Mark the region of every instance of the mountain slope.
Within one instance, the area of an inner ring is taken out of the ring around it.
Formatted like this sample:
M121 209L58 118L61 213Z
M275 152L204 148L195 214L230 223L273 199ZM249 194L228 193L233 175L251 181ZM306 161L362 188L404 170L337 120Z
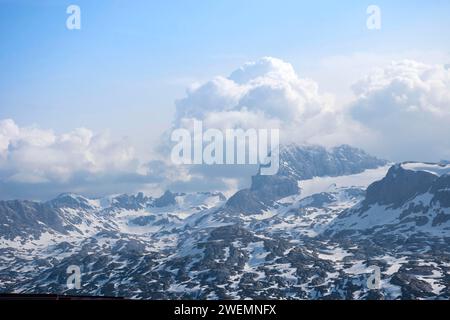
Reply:
M450 166L413 163L406 163L393 166L382 180L374 183L368 187L365 199L357 206L340 215L330 230L335 233L370 233L371 235L395 233L407 237L417 233L425 233L431 236L435 235L450 236L450 174ZM426 172L417 169L419 168L427 168Z

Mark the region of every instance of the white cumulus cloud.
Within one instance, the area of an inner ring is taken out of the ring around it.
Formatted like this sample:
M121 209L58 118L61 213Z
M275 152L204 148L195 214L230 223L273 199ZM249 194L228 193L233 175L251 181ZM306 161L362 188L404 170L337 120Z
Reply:
M133 148L124 141L113 141L107 134L94 134L91 130L80 128L68 133L58 135L51 131L32 127L19 127L12 119L0 121L0 168L2 180L32 183L50 181L64 182L70 179L79 172L94 174L110 172L136 170L136 162Z
M291 64L273 57L265 57L253 62L249 62L232 72L228 77L220 76L189 89L184 98L176 102L176 113L172 129L185 128L192 131L193 120L202 120L204 130L211 128L224 131L228 129L280 129L280 143L319 144L330 146L345 143L350 143L363 137L360 126L347 116L343 109L336 106L332 95L322 93L317 83L310 79L300 77ZM235 185L243 187L249 182L249 177L257 172L257 166L212 166L188 166L184 171L184 187L190 183L198 185L198 180L207 180L219 185L221 180L225 186L225 180L230 181L234 180ZM174 145L167 138L171 134L167 134L163 145ZM170 148L161 148L167 153Z
M233 72L227 77L219 76L207 82L190 88L183 99L177 101L173 129L184 128L192 129L193 119L203 121L203 129L280 129L281 143L306 143L332 146L346 143L365 149L377 156L396 161L450 159L450 68L443 65L432 65L410 60L394 62L372 72L353 85L354 97L350 104L337 106L332 95L322 93L317 83L310 79L301 78L290 64L276 58L266 57L253 62L247 63ZM0 120L0 193L2 198L48 198L60 192L68 191L94 195L168 188L177 191L229 190L230 186L236 189L248 185L250 176L256 172L258 166L175 166L170 160L171 145L169 132L164 133L160 149L160 159L147 163L137 157L129 141L122 139L113 139L110 135L83 128L60 134L36 127L20 127L12 119Z
M163 179L170 178L169 168L158 161L146 163L138 159L130 142L125 139L114 139L107 133L97 133L85 128L81 128L62 134L57 134L50 130L41 129L36 127L20 127L12 119L0 120L0 199L7 199L23 198L28 199L47 199L53 197L62 192L76 192L90 196L102 196L108 194L140 191L145 190L159 190L158 185Z
M189 90L186 97L177 102L176 117L174 123L174 127L189 127L188 123L193 119L202 120L206 128L224 129L229 128L280 128L282 141L289 142L314 143L321 139L322 144L332 145L343 139L349 140L358 126L345 117L341 109L337 108L331 95L320 93L318 84L312 80L299 77L292 65L279 59L269 57L265 57L253 62L247 63L233 72L229 77L219 77Z
M450 93L450 70L442 65L431 65L409 60L405 60L392 63L384 68L378 68L353 86L356 98L352 105L352 116L366 127L376 138L369 143L369 147L378 153L396 160L425 160L436 161L450 156Z

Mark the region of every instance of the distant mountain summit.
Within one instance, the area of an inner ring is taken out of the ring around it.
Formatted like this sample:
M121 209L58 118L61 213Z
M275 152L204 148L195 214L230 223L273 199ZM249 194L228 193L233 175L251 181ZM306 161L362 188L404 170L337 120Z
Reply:
M379 159L376 157L368 154L361 149L352 147L348 145L343 145L328 149L321 146L301 146L292 144L281 148L280 153L280 168L278 175L291 177L300 180L306 180L315 177L320 177L329 176L333 177L354 174L362 172L368 169L373 169L385 165L387 161Z
M80 195L72 193L63 193L59 195L54 199L46 203L55 208L66 207L66 208L79 209L89 210L94 208L95 206L94 202Z
M240 191L228 200L227 206L232 209L254 212L259 212L272 202L288 196L294 195L300 193L299 181L310 179L314 177L333 177L360 173L368 169L374 169L385 165L387 161L379 159L366 153L363 150L346 145L342 145L328 150L321 146L302 146L291 144L280 148L280 167L278 173L272 176L265 176L258 174L252 177L252 183L250 188L245 190Z

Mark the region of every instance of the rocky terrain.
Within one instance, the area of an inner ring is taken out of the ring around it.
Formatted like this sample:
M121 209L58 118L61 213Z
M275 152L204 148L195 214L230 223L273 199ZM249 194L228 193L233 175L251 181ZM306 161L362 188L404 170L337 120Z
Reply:
M280 172L274 176L254 176L250 187L226 199L223 194L214 192L186 194L167 192L157 199L143 194L113 196L100 199L90 199L74 194L63 194L48 202L16 201L0 201L0 293L48 293L116 296L140 299L444 299L450 299L450 164L443 162L438 164L414 163L389 164L352 147L342 146L329 150L316 146L291 146L282 149L280 155ZM81 288L68 288L68 266L78 266L81 271ZM377 270L381 272L374 288L368 281L378 276Z

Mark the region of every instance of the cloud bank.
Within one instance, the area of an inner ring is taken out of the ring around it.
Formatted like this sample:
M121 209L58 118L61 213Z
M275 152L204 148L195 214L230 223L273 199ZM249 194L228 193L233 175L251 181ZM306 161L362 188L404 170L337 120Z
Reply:
M356 98L352 103L351 110L352 117L363 125L376 138L367 143L369 148L380 154L395 160L423 160L436 161L450 158L450 69L442 65L429 65L409 60L394 62L384 68L379 68L353 86Z
M315 144L325 145L329 147L345 143L360 147L378 156L394 161L416 160L437 161L450 158L450 69L443 65L431 65L409 60L396 61L374 70L353 85L354 96L351 102L345 105L336 105L333 96L320 92L318 84L310 79L301 78L290 64L276 58L266 57L257 61L248 63L233 72L227 77L217 77L188 91L185 98L177 102L174 127L189 127L193 119L202 120L206 128L280 128L282 143ZM212 170L203 166L187 169L188 176L219 178L228 174L228 178L235 178L242 176L242 172L231 174L233 168Z
M192 131L193 120L201 120L205 131L210 128L222 130L231 129L280 129L280 143L317 144L330 146L355 141L354 137L363 137L359 125L347 116L343 109L336 106L332 95L320 92L318 84L310 79L300 77L289 63L270 57L265 57L253 62L246 63L226 77L218 77L189 89L184 98L176 102L176 112L173 123L173 129L184 128ZM258 166L243 165L239 166L186 166L183 186L198 187L198 181L208 179L213 185L225 188L231 184L238 187L248 186L251 176L257 172ZM164 144L171 145L167 137ZM163 148L167 155L169 148Z
M68 133L56 134L50 130L45 130L34 127L20 127L11 119L0 121L0 188L3 198L25 197L38 198L52 196L63 191L75 191L93 194L101 194L105 192L105 188L112 192L117 192L132 187L161 180L161 170L152 170L157 163L141 164L135 156L133 147L125 140L114 141L107 133L99 134L85 128L80 128Z
M176 102L176 114L173 127L188 127L192 119L202 120L205 127L222 129L227 128L283 128L281 133L283 142L290 140L306 143L310 142L315 143L320 140L323 144L332 145L336 144L337 140L342 140L351 136L357 128L356 124L344 118L345 114L335 105L332 95L320 93L318 84L312 80L299 77L291 65L279 59L269 57L265 57L257 61L248 63L231 73L229 77L219 77L189 90L185 98Z
M290 64L276 58L266 57L257 61L247 63L226 77L220 76L189 89L183 99L176 101L176 109L172 128L191 128L193 118L203 121L204 128L225 129L231 128L280 129L281 143L318 144L330 147L345 143L360 147L378 156L395 161L416 160L437 161L450 158L450 70L446 65L432 65L410 60L397 61L374 70L352 86L354 96L351 102L345 105L337 105L332 95L321 92L318 83L299 76ZM249 183L250 176L256 172L256 166L174 166L170 161L170 134L163 135L160 151L161 159L147 163L137 158L129 141L112 139L108 134L100 134L84 128L61 134L34 127L20 127L12 120L2 120L0 124L0 190L3 198L31 198L48 197L64 191L78 192L93 195L144 190L155 188L185 191L227 190L242 188Z

